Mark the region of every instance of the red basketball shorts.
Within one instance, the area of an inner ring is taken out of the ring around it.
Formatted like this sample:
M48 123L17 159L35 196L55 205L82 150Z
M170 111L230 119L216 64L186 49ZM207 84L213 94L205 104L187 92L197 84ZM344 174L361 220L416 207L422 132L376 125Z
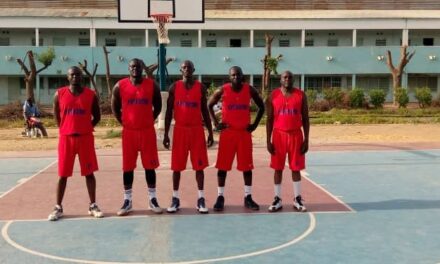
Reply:
M175 126L174 128L172 146L172 150L171 169L174 171L181 171L185 170L189 151L193 170L202 170L206 168L209 164L208 162L207 149L204 130L202 126L185 127L179 126Z
M253 164L252 147L252 138L251 133L245 130L240 130L226 129L221 131L219 141L219 145L217 157L216 168L220 170L228 171L231 170L232 165L235 155L237 155L237 170L242 171L248 171L254 168Z
M96 154L94 146L94 138L93 134L88 134L84 135L73 136L65 135L59 135L58 156L58 172L60 177L68 177L72 176L73 172L74 163L76 154L78 154L82 176L87 176L98 170L98 166Z
M157 142L156 135L154 127L146 128L147 129L132 130L124 128L122 132L122 140L123 162L123 171L133 171L136 167L138 152L140 152L142 164L144 169L156 169L159 165L159 161L157 147Z
M271 156L271 160L270 167L276 170L283 170L285 166L286 156L288 156L289 168L293 171L299 171L305 168L305 155L301 154L301 146L303 142L303 134L301 130L293 131L282 131L274 128L272 135L272 142L274 146L275 150L275 154Z

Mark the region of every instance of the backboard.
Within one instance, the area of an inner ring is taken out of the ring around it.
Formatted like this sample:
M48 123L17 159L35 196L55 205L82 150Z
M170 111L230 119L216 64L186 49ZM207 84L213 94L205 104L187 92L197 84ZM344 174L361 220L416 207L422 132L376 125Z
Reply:
M172 23L204 23L204 0L118 0L118 21L122 23L152 23L151 14L172 14Z

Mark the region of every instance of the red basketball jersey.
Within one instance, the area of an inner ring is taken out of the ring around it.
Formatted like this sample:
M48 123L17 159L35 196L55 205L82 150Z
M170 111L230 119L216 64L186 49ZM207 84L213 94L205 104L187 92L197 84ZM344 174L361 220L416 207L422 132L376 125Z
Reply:
M88 134L93 132L92 118L92 108L95 92L88 87L84 87L83 92L77 96L73 95L68 86L58 88L58 99L60 111L60 115L61 119L59 131L60 135L84 134Z
M193 85L190 89L186 89L184 84L182 80L178 80L180 81L175 82L174 99L174 117L176 126L197 126L202 125L201 106L202 87L199 81L195 80Z
M242 83L242 89L238 92L234 91L231 84L227 83L228 84L223 85L222 108L222 122L226 124L231 128L236 129L245 129L250 123L250 101L251 97L250 92L250 86L246 83Z
M154 84L154 80L143 78L141 83L137 85L133 85L129 78L125 78L119 81L120 95L122 103L122 124L124 128L133 129L142 129L154 126L153 109L152 100L153 102Z
M281 88L276 88L272 93L272 100L274 120L274 128L284 131L288 131L297 130L302 127L302 114L301 114L304 92L297 88L294 88L292 94L288 96L283 95Z

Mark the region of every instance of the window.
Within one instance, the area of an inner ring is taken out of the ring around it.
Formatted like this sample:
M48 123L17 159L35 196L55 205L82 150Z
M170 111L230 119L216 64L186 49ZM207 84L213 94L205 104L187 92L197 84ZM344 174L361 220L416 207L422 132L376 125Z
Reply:
M305 45L306 47L310 47L314 46L314 40L312 39L306 39L305 41Z
M139 37L135 37L137 38L130 38L129 43L130 41L130 46L134 46L136 47L143 46L143 39Z
M48 77L48 83L49 89L59 89L57 88L62 87L68 85L68 82L66 78L64 77Z
M288 39L280 39L279 42L279 47L289 47L290 45L290 40Z
M105 46L117 46L117 40L114 38L106 38L105 41Z
M90 39L88 38L79 38L78 41L78 45L81 46L90 46Z
M328 88L340 88L342 79L340 76L321 76L307 77L306 75L305 80L305 88L307 89L311 89L319 91L317 92L322 92L323 89Z
M183 47L192 47L192 40L190 39L183 39L181 40L180 41L180 46Z
M411 92L415 91L416 88L421 88L426 87L430 88L431 91L436 92L437 90L437 77L433 76L422 76L418 75L420 76L409 76L408 81L408 85L410 93Z
M10 38L0 38L0 46L10 46Z
M217 47L217 41L215 40L206 40L206 47Z
M254 47L265 47L265 39L255 39L254 42Z
M387 40L385 39L376 39L375 45L378 46L386 46L387 44Z
M335 47L338 46L338 39L328 39L327 44L327 46L331 47Z
M434 46L434 38L423 38L423 46Z
M228 46L233 47L240 47L242 46L241 39L230 39L230 45Z
M381 77L358 76L356 80L356 85L358 88L369 89L382 89L386 91L384 92L387 92L390 86L390 78L388 77Z
M44 45L43 38L40 38L39 41L39 46L43 46ZM32 46L36 46L35 38L32 38L31 43Z
M65 46L66 44L66 40L65 38L57 37L53 37L53 46Z
M364 38L358 38L357 41L356 45L359 46L363 46L364 44Z

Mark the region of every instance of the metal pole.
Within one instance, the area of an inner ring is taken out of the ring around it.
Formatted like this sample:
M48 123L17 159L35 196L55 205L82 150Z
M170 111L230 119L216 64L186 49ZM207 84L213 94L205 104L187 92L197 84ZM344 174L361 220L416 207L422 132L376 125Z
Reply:
M159 78L160 90L162 91L166 91L166 51L165 44L159 44Z

